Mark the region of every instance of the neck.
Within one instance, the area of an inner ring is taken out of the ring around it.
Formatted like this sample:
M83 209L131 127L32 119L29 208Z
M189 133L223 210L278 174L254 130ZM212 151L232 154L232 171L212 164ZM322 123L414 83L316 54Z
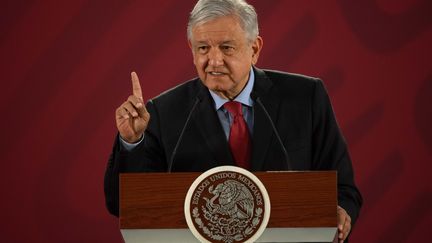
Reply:
M231 92L227 91L229 92L218 91L214 91L218 96L224 99L227 99L232 101L233 100L241 93L241 91L239 92L233 93L235 92Z
M245 88L247 85L249 81L249 76L246 81L241 88L241 89L238 90L234 88L233 90L223 91L219 91L213 90L218 96L224 99L227 99L231 101L235 99Z

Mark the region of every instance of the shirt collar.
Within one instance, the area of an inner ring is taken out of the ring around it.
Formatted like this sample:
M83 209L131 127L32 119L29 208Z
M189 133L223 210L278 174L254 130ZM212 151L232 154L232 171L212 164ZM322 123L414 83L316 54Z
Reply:
M252 67L251 68L248 81L245 87L240 93L234 100L244 105L251 107L253 106L253 101L250 95L252 91L254 85L255 77ZM230 100L223 98L219 96L214 92L210 90L209 91L214 101L215 105L215 109L218 110L227 102Z

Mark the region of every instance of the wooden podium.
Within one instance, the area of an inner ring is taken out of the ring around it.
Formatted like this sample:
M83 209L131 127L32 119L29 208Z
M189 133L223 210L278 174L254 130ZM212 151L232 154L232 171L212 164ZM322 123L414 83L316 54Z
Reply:
M311 172L260 172L254 173L266 187L271 201L271 210L270 219L266 229L257 242L336 242L337 236L337 178L336 171L313 171ZM198 242L188 228L184 215L184 201L188 190L192 183L201 173L129 173L120 175L120 229L125 242Z

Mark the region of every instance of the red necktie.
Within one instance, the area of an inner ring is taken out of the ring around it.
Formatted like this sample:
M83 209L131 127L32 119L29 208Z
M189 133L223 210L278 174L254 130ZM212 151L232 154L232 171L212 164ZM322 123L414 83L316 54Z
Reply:
M242 111L242 107L241 103L235 101L231 101L224 104L225 109L231 114L233 121L230 130L229 139L229 143L232 154L237 165L246 169L250 168L251 145L251 141L248 128L243 116Z

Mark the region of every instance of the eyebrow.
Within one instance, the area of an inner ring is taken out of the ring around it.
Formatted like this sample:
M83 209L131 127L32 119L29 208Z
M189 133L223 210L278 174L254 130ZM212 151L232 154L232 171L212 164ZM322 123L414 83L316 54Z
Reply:
M231 44L235 43L235 40L227 40L229 41L224 41L218 45ZM208 42L206 41L197 41L197 44L204 44L208 45Z
M225 41L220 44L232 44L236 41L232 40L228 40L230 41Z

